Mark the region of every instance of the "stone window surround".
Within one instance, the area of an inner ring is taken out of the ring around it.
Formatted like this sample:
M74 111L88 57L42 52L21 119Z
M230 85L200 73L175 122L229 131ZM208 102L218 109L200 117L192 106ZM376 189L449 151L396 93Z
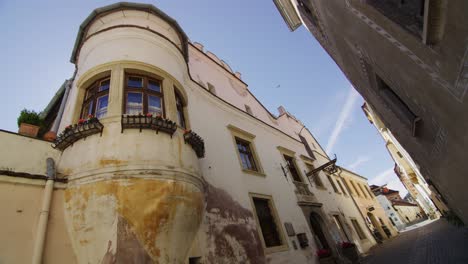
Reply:
M163 94L163 111L165 114L165 118L175 121L177 120L177 114L175 98L175 90L176 88L184 103L184 113L186 124L186 129L190 129L190 122L187 107L188 103L187 96L182 84L173 77L164 71L152 65L140 62L126 61L116 61L96 66L85 72L81 76L76 82L75 105L71 106L72 112L72 119L71 123L77 123L80 117L82 103L85 95L85 90L91 84L97 80L110 75L110 84L107 115L100 120L104 122L108 121L112 122L120 119L124 109L123 108L125 93L124 89L125 85L125 74L141 74L163 80L161 85L166 90Z
M255 135L250 133L231 124L230 123L227 127L231 134L236 153L238 158L240 169L245 173L264 177L266 176L257 153L258 153L256 149L254 140L256 136ZM243 167L241 158L239 152L237 148L236 137L241 139L250 143L249 146L253 156L257 169L257 171L245 169Z
M289 250L289 246L285 234L284 230L275 205L273 197L270 195L261 194L257 193L249 193L252 209L256 223L258 232L260 237L265 254L269 254L277 252L285 251ZM252 198L258 198L265 199L269 200L269 203L272 214L282 243L282 245L268 248L266 247L259 221L257 216L254 202Z
M297 172L299 177L303 183L307 183L308 182L304 180L304 176L303 176L299 167L298 164L297 160L295 156L295 152L291 150L281 146L277 146L277 148L279 151L282 157L282 160L285 162L287 167L287 162L284 157L285 155L290 157L292 158L294 163L293 166L295 166Z
M353 227L353 229L357 236L360 241L367 240L368 240L368 238L364 231L359 223L359 221L354 217L350 217L351 224ZM358 229L360 230L357 230Z

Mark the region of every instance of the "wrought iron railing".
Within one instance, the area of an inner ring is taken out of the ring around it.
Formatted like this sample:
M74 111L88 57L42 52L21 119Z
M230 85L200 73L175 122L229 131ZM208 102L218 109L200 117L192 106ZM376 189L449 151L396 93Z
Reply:
M203 139L197 134L194 132L190 130L191 131L186 131L184 134L184 139L185 143L187 143L191 145L195 152L198 158L203 158L205 154L205 150L204 143Z
M93 117L87 120L80 119L79 123L66 127L64 131L57 137L54 143L53 147L62 151L77 141L90 135L100 133L102 136L102 133L104 126L100 123L98 119Z
M160 116L155 117L148 115L149 116L139 115L122 115L121 122L121 132L123 133L124 129L139 129L141 133L142 129L151 129L156 131L157 134L160 130L161 131L168 134L172 137L172 136L177 129L177 124L169 119L165 119Z

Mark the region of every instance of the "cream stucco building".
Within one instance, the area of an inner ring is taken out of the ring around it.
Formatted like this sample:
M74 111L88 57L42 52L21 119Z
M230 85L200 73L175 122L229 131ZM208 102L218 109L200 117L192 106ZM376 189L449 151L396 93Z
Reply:
M385 145L390 155L395 162L395 172L404 186L405 186L409 193L415 200L420 207L424 210L425 214L431 218L438 218L442 214L446 214L449 210L442 197L426 180L421 173L419 167L407 152L393 135L391 131L386 127L373 109L365 102L362 108L367 118L375 127L385 141Z
M337 244L343 241L355 242L360 252L365 252L376 243L359 209L343 186L334 161L330 159L310 132L300 121L281 107L278 116L273 115L255 98L241 78L241 74L232 70L229 65L198 43L191 43L176 21L152 5L128 3L119 3L94 10L80 27L71 59L77 70L64 84L42 114L51 132L58 134L54 143L5 131L0 131L0 193L3 225L0 229L0 263L68 263L317 263L316 249L328 248L337 261L343 260Z
M367 178L366 178L351 171L341 167L342 171L341 176L344 182L356 203L363 216L366 220L366 224L379 242L398 235L398 233L389 219L384 209L370 189Z

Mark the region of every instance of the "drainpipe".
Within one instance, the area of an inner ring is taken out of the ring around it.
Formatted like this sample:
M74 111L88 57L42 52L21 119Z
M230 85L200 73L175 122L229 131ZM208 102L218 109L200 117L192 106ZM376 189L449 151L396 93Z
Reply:
M36 239L34 243L33 253L32 264L41 264L44 249L46 233L47 233L47 228L50 206L51 203L54 184L55 174L55 161L51 158L47 158L46 162L47 166L47 180L45 186L43 199L36 233Z
M60 107L58 112L57 117L51 130L52 131L56 134L58 133L59 125L60 125L64 110L66 103L68 99L69 93L71 89L71 87L77 73L77 69L75 66L75 70L73 75L71 79L68 80L66 85L64 95L62 99Z

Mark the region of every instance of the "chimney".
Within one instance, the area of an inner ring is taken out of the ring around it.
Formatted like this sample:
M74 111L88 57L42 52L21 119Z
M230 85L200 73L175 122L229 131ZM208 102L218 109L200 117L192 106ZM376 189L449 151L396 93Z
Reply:
M278 109L279 114L280 116L287 113L286 112L286 111L284 107L283 106L279 106Z

